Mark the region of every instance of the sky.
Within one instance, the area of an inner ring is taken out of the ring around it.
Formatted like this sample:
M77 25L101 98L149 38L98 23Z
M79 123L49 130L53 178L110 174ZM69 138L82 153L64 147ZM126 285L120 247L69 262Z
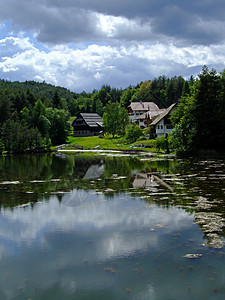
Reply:
M74 92L90 92L94 89L100 89L103 84L109 84L113 87L123 88L164 75L171 77L180 75L187 79L201 72L203 66L206 65L210 68L215 68L219 73L225 69L225 0L173 0L140 0L136 1L124 0L20 0L0 0L0 78L12 81L19 81L32 80L49 83L55 85L65 87Z

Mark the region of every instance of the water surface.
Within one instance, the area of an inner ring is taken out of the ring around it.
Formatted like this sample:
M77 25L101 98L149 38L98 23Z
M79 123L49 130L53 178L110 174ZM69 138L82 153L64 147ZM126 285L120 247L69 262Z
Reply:
M225 297L224 207L225 178L224 161L220 160L199 161L166 159L157 159L141 157L90 156L77 154L75 155L16 156L0 157L0 164L0 299L105 299L221 299Z

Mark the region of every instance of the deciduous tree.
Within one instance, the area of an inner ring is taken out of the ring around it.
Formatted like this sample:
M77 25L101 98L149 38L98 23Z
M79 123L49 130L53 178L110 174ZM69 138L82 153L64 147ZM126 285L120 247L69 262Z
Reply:
M123 135L125 134L125 129L129 122L129 117L128 113L126 109L121 107L118 102L114 103L110 102L105 106L105 111L103 115L103 120L104 128L105 132L107 132L113 135L113 139L114 138L116 134Z

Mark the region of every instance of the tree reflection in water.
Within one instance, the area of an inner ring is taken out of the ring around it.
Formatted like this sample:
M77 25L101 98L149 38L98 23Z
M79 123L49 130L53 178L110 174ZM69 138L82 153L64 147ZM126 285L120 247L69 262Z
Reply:
M204 233L209 246L220 248L224 245L225 228L224 224L225 214L225 180L224 161L218 160L206 160L202 161L167 159L144 159L136 157L126 157L74 155L58 155L51 154L47 155L0 156L0 199L1 209L9 207L12 209L16 206L30 204L34 206L37 202L48 200L53 194L57 195L59 202L69 207L93 205L95 200L95 193L102 193L106 199L123 192L139 197L149 203L154 203L159 206L165 207L174 206L182 207L188 212L195 214L195 220L199 227Z

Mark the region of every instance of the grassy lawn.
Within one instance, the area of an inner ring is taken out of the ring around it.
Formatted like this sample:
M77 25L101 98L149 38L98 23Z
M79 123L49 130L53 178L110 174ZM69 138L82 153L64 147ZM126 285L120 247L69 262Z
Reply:
M85 149L92 149L95 147L99 147L97 148L105 150L110 149L130 149L134 147L136 148L134 149L142 149L141 147L137 147L137 146L142 145L149 145L151 144L151 140L139 141L135 143L131 144L124 144L122 139L120 138L112 138L111 136L107 136L104 138L99 138L98 136L88 137L74 137L70 136L67 141L68 144L76 144L81 146ZM143 148L146 150L153 151L157 149L151 148ZM68 150L71 147L67 147ZM72 146L71 149L73 148Z
M120 136L120 138L116 137L114 138L113 139L111 135L106 135L105 138L101 138L97 136L87 137L77 137L69 136L67 140L67 143L72 145L75 144L83 147L84 150L88 150L92 149L96 147L103 150L118 149L130 149L134 147L136 148L134 149L141 149L143 150L143 146L148 145L149 147L144 148L144 150L149 151L156 151L156 148L153 147L153 143L152 140L148 140L138 141L134 143L130 144L124 144L124 140ZM70 121L71 125L76 118L75 116L71 117L69 121ZM68 147L65 149L74 149L74 147L70 146L72 147ZM138 147L138 146L142 146L142 147Z
M95 147L99 146L100 149L125 149L129 148L130 145L122 145L119 138L114 138L114 139L110 137L104 138L100 138L97 136L93 136L91 137L69 137L68 139L68 143L71 144L77 144L81 146L83 146L84 149L92 149Z
M153 143L152 140L148 140L138 141L132 144L125 144L123 138L117 138L119 137L112 138L112 136L110 135L106 135L105 138L101 138L97 136L85 137L77 137L69 136L67 140L67 143L72 145L75 144L83 147L84 150L89 150L98 147L98 149L106 150L115 149L130 149L134 147L136 148L134 149L141 149L143 150L143 145L147 145L150 147L144 148L144 150L149 151L156 151L156 150L153 146L152 148ZM70 120L71 125L76 117L71 117ZM74 149L74 147L70 146L65 149ZM142 146L142 147L138 147L138 146Z

